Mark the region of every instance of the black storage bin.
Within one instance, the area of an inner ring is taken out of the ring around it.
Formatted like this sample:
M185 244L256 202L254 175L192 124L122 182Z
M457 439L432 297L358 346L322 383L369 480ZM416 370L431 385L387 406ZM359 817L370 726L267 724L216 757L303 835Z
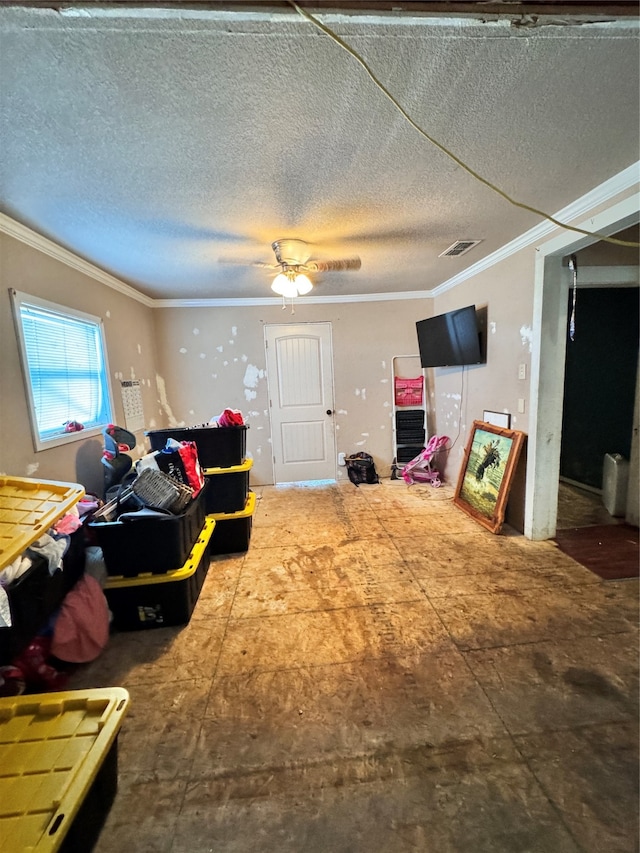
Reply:
M35 558L31 567L6 587L12 620L12 626L0 628L0 665L6 665L23 650L40 631L45 628L50 617L60 606L66 594L74 585L84 571L84 532L82 528L71 535L69 548L63 559L63 568L50 574L47 561L40 557Z
M409 446L405 447L397 447L397 462L401 464L410 462L424 450L424 446Z
M186 562L178 570L159 575L141 575L135 578L109 577L103 591L113 615L113 624L118 630L127 631L186 624L190 619L209 568L209 555L208 548L211 535L217 523L213 518L207 518Z
M118 784L118 736L114 741L106 755L94 780L60 846L59 853L87 853L94 848L116 795Z
M404 411L398 411L395 413L396 425L397 428L408 427L422 427L424 423L424 412L421 410L408 410Z
M415 445L420 444L424 444L426 433L425 429L398 429L396 433L396 440L398 444L410 444Z
M249 547L253 515L255 511L256 499L255 493L249 492L244 508L236 513L219 513L209 517L215 519L216 525L210 543L210 554L217 555L247 552Z
M49 617L60 605L66 593L63 577L64 573L61 569L50 575L47 562L39 557L26 572L7 586L6 590L10 608L12 621L11 627L0 628L0 665L6 665L23 650L46 624Z
M206 484L196 498L191 501L183 513L179 515L156 517L141 517L136 520L106 522L92 521L89 526L103 552L107 573L114 576L133 577L143 573L162 574L179 569L184 563L198 538L205 519L205 502L207 489Z
M160 451L164 449L167 439L172 438L178 441L192 441L196 443L199 461L202 468L208 468L227 467L239 465L244 461L246 453L246 435L247 425L227 427L220 427L204 425L199 427L179 428L171 428L164 430L151 430L145 433L149 439L152 451Z
M207 483L206 506L206 514L223 513L232 513L244 509L249 491L249 472L254 460L248 459L241 465L215 469L211 468L203 470Z

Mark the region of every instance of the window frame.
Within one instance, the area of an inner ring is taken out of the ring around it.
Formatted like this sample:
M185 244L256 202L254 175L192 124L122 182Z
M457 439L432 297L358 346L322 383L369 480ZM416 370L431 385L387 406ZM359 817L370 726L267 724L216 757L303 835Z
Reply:
M10 288L15 327L32 437L35 452L37 452L69 444L83 439L101 435L105 427L112 422L114 411L113 397L105 336L104 321L99 317ZM56 434L46 438L41 436L36 413L34 393L31 380L25 336L20 308L24 305L43 309L61 317L82 321L96 328L102 362L103 384L107 399L106 404L110 415L109 420L76 432Z

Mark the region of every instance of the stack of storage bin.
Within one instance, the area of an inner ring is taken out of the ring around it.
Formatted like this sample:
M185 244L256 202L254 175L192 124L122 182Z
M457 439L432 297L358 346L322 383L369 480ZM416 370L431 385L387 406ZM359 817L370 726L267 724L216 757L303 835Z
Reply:
M248 550L255 504L255 494L249 490L249 473L252 466L252 459L246 459L246 425L225 427L207 426L148 431L152 450L163 450L169 437L179 441L195 441L199 460L207 483L205 501L207 518L216 521L210 543L210 553L217 555L243 552Z
M134 520L104 522L94 521L89 524L98 544L102 549L108 576L104 592L113 615L114 625L121 631L183 624L189 621L208 570L207 547L215 525L214 521L206 518L206 487L197 496L179 516L145 517Z

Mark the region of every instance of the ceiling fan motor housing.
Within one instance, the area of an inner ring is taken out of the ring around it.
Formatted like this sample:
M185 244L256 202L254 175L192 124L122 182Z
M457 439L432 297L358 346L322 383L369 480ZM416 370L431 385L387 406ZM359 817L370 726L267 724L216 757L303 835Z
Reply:
M295 267L304 265L311 255L308 244L300 239L278 239L272 243L272 248L279 264Z

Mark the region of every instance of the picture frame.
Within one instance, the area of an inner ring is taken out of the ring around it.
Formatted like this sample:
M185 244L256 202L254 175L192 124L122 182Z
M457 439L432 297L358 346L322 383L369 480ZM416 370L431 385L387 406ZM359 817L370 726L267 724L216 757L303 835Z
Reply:
M498 427L510 429L511 427L511 414L506 412L498 412L487 410L483 410L483 421Z
M461 468L455 493L453 503L495 535L500 532L504 519L506 505L515 470L525 437L523 432L499 427L483 421L474 421L465 450L464 462Z

